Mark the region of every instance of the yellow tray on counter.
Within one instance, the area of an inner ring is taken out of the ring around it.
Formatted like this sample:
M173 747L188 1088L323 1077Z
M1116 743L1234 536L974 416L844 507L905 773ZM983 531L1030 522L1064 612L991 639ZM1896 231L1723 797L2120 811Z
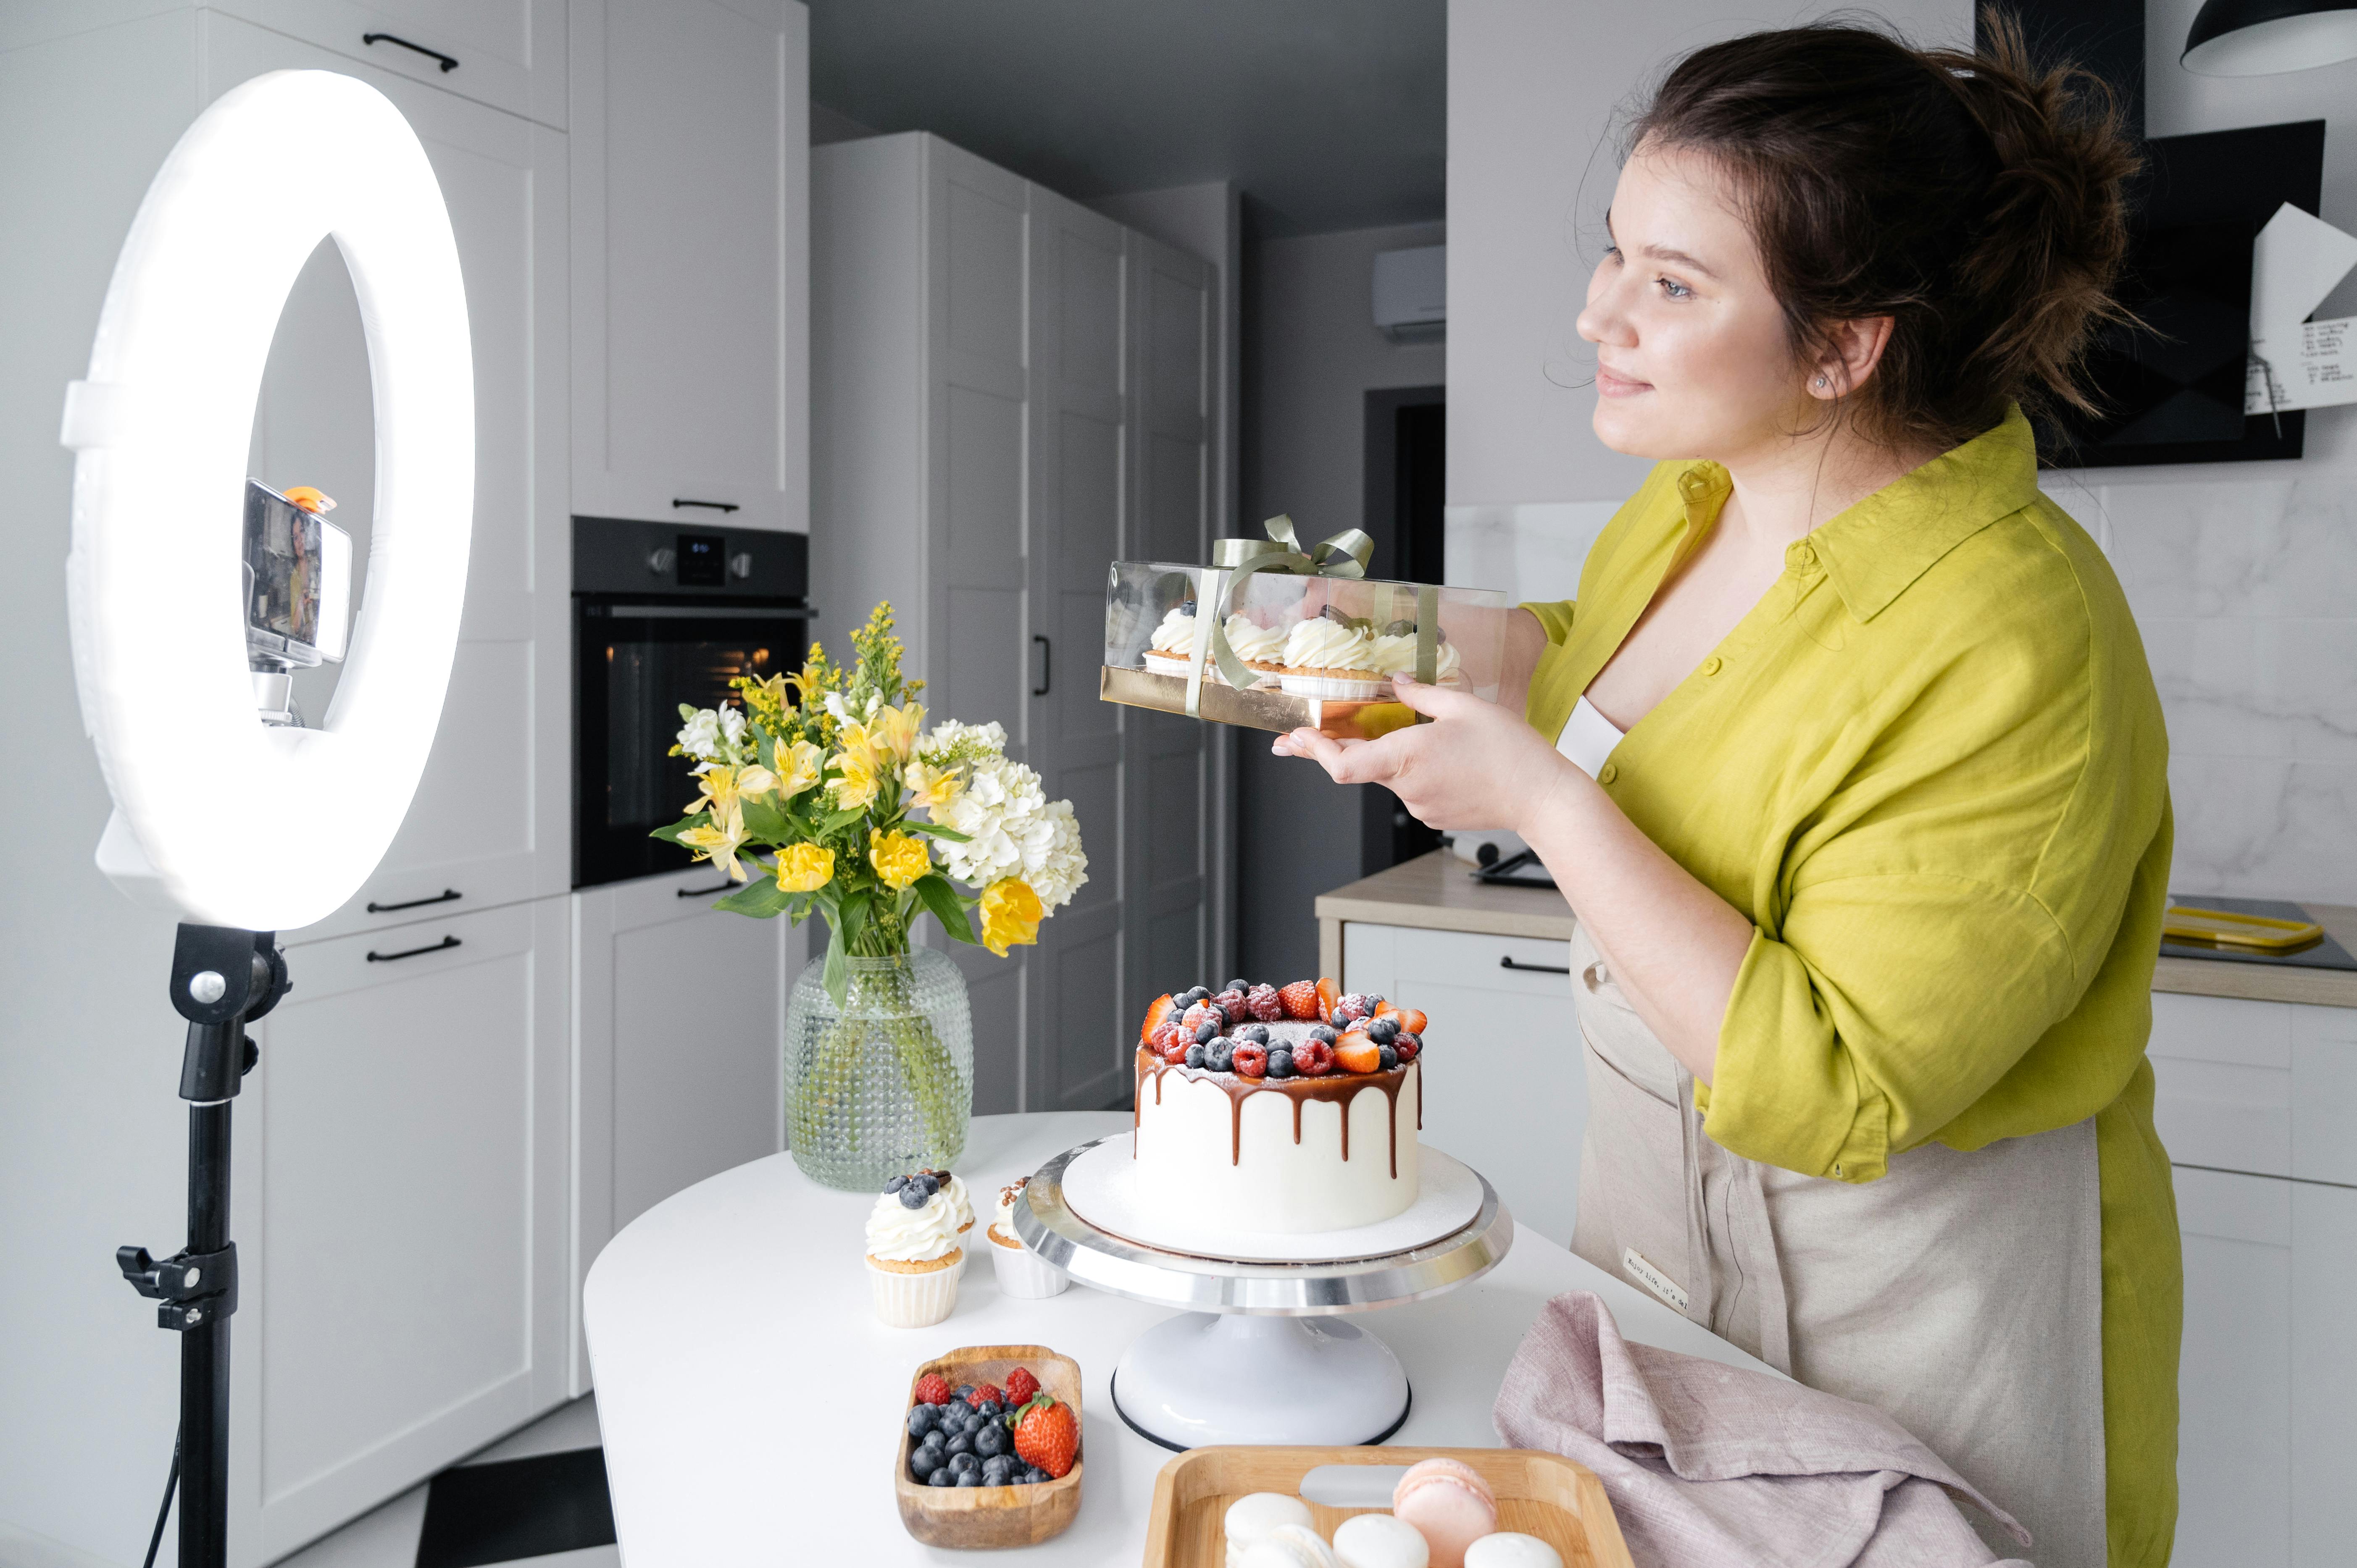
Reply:
M2212 943L2266 951L2285 951L2306 947L2321 940L2325 933L2320 924L2184 906L2170 906L2165 910L2164 940Z

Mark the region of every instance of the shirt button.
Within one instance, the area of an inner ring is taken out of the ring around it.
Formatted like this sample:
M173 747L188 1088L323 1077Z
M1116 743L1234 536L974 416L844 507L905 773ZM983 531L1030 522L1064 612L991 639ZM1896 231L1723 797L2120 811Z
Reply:
M1597 780L1600 785L1609 786L1614 782L1618 776L1617 765L1609 761L1602 766L1597 776Z
M1816 554L1812 545L1804 541L1791 545L1786 552L1787 567L1796 571L1805 571L1815 564Z
M1700 667L1701 673L1706 677L1716 675L1723 667L1723 660L1718 656L1711 656L1704 660Z

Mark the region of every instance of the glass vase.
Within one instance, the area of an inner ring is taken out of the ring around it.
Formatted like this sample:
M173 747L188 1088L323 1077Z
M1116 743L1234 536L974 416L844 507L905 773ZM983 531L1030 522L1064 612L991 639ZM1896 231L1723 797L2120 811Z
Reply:
M786 1015L785 1083L790 1152L803 1173L823 1185L848 1191L878 1192L890 1176L923 1168L950 1169L961 1159L971 1114L973 1075L971 1017L966 983L955 962L939 951L922 948L903 955L847 958L848 983L844 1005L838 1009L823 984L823 959L812 960L794 984Z

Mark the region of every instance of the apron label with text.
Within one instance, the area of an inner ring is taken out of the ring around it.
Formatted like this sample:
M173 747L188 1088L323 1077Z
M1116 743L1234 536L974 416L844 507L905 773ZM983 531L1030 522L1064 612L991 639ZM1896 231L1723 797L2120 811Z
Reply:
M1669 1279L1633 1249L1623 1248L1622 1267L1631 1276L1680 1313L1686 1312L1689 1299L1687 1293Z

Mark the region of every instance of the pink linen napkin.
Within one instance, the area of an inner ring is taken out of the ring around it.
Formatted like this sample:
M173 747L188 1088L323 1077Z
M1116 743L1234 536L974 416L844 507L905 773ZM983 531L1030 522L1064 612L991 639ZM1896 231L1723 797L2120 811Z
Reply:
M1970 1500L2026 1548L2029 1534L1886 1414L1868 1406L1760 1373L1623 1340L1609 1310L1594 1293L1573 1292L1548 1301L1510 1364L1493 1410L1495 1429L1508 1444L1560 1453L1596 1471L1607 1489L1634 1561L1642 1568L1975 1568L1998 1562L1962 1516L1953 1498ZM2006 1559L2003 1568L2029 1568L2018 1559Z

